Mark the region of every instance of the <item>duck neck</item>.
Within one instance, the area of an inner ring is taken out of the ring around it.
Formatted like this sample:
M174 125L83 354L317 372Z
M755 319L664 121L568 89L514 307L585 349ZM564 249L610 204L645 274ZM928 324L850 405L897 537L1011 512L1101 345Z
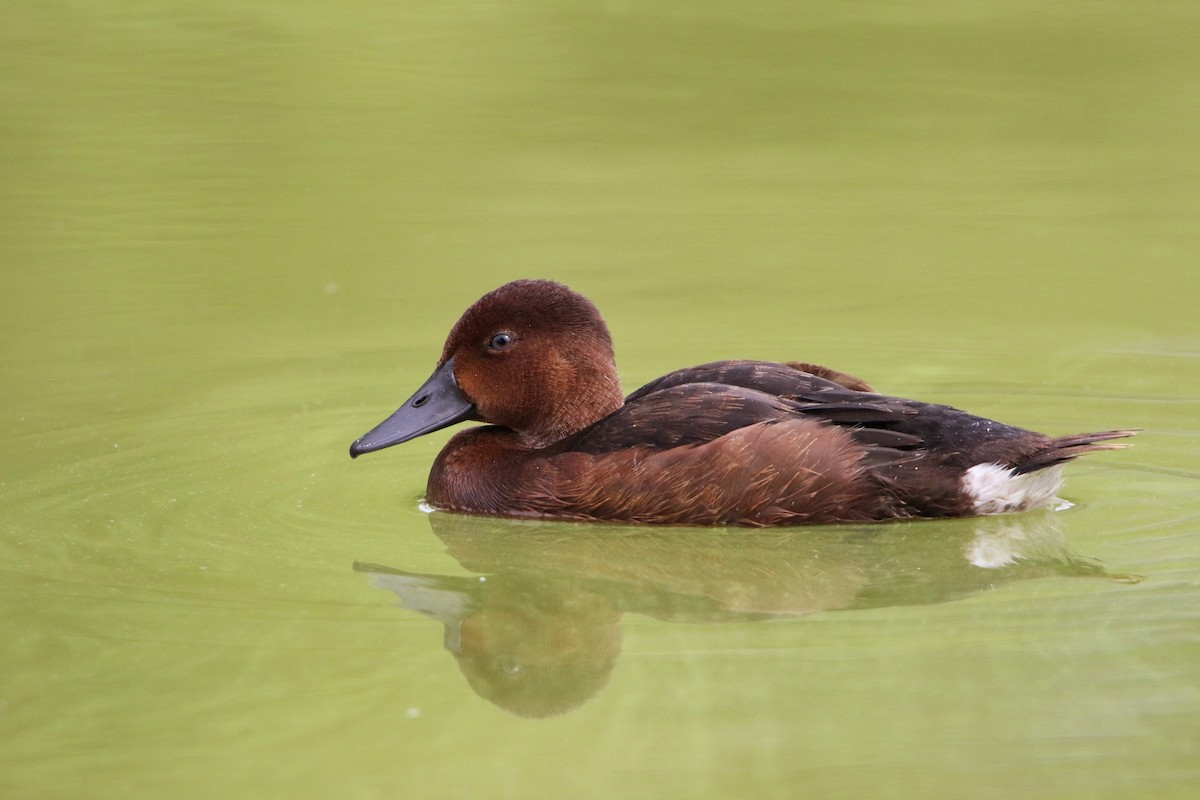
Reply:
M614 365L610 363L576 371L560 395L543 407L553 411L534 424L519 431L520 440L525 447L542 448L561 440L605 418L623 406L624 400L621 384Z

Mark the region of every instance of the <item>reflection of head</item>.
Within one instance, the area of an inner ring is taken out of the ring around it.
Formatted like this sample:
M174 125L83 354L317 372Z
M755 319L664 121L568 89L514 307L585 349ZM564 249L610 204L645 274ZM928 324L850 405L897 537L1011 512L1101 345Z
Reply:
M606 596L560 579L511 573L472 578L413 574L377 565L358 563L355 569L369 574L374 585L394 592L405 607L440 621L445 627L444 646L454 657L471 687L482 697L511 712L528 717L543 717L572 710L597 693L605 685L618 657L621 643L620 612Z
M544 717L567 712L594 696L607 682L619 654L621 640L620 615L601 596L589 594L531 597L528 590L510 593L504 590L518 588L511 585L504 587L495 584L482 608L461 620L453 653L465 678L477 694L504 709L524 717Z

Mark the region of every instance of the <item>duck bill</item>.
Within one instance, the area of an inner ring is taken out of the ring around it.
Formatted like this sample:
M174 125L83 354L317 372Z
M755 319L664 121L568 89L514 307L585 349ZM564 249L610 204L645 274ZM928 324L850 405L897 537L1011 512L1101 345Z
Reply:
M385 420L353 443L350 448L351 457L393 446L452 425L458 422L473 418L476 406L460 392L454 374L452 358L436 370L430 378L395 412Z

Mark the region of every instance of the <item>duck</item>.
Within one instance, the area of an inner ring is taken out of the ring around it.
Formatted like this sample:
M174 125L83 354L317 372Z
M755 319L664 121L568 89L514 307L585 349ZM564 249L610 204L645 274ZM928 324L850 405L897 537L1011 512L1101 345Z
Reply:
M465 421L483 422L452 435L432 464L424 501L432 509L476 515L667 525L758 527L974 516L1024 511L1058 504L1064 464L1086 453L1123 448L1135 429L1052 436L973 415L949 406L881 394L853 375L807 362L718 361L673 371L624 396L617 370L612 337L597 307L588 298L553 280L514 280L482 296L453 324L431 377L395 412L350 445L351 458L390 447Z

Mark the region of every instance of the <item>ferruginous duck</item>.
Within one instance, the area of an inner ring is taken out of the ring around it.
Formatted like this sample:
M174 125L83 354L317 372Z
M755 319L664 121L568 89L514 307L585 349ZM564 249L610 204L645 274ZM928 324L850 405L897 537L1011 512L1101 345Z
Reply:
M983 418L947 406L877 394L861 380L834 370L802 362L721 361L671 372L623 398L609 330L595 306L583 296L551 280L518 280L486 294L466 310L450 332L434 373L401 408L350 446L352 456L386 448L466 420L488 423L456 433L437 456L428 479L426 502L435 508L473 514L658 524L767 526L979 515L1022 511L1056 503L1064 463L1089 452L1126 447L1114 442L1137 431L1117 430L1053 437Z

